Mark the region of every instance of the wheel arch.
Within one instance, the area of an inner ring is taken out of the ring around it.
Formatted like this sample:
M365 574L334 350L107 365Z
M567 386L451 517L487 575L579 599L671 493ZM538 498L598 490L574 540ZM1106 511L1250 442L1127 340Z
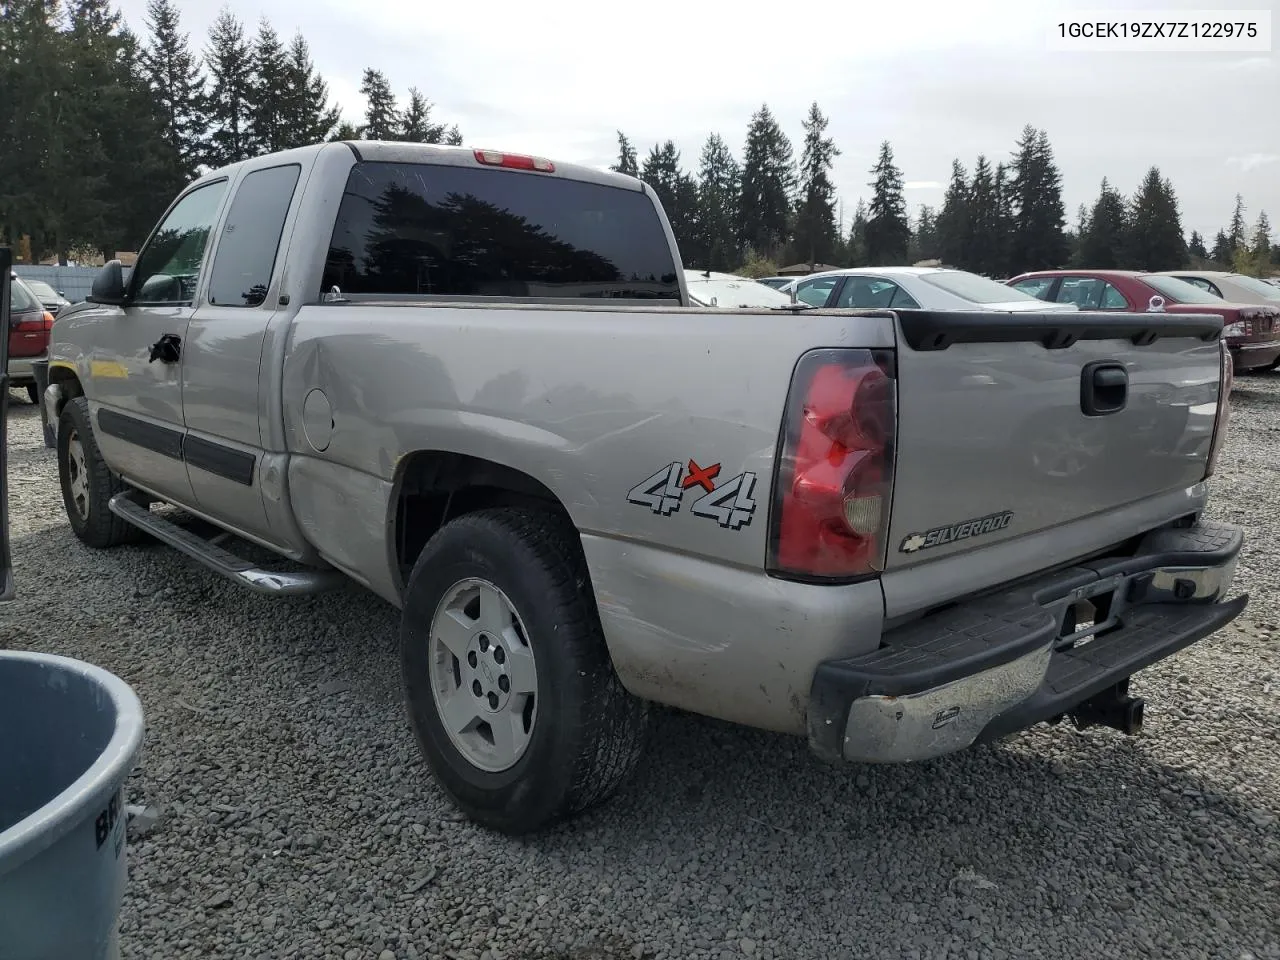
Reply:
M523 471L498 462L466 454L436 450L418 450L401 458L396 471L387 517L387 542L388 558L398 592L402 596L412 567L429 538L447 522L465 514L497 506L532 506L558 513L571 521L570 511L548 486Z

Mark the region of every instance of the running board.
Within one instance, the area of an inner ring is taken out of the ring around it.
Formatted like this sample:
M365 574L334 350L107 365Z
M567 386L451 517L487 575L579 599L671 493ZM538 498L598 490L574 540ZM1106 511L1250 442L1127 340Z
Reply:
M320 593L340 586L346 578L339 571L325 570L275 571L262 569L209 541L151 512L148 507L137 502L129 490L113 496L108 504L112 513L164 543L180 551L210 569L255 592L273 596L288 596Z

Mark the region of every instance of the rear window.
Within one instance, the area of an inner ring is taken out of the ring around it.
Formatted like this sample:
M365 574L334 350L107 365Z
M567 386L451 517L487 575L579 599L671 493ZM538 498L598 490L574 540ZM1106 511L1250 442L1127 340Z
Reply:
M14 279L11 283L10 308L12 312L26 312L42 307L38 301L21 281Z
M1223 299L1203 289L1185 281L1171 277L1163 276L1143 275L1141 280L1161 294L1178 303L1193 304L1205 304L1222 305Z
M711 280L687 278L686 283L690 297L702 305L724 307L778 307L791 305L790 297L755 281L747 279L736 281L716 279Z
M323 276L322 293L337 285L343 294L524 297L529 298L680 298L675 262L654 203L645 193L533 173L430 164L360 162L352 169L338 213Z
M1036 297L1022 291L976 274L960 271L941 271L921 274L920 279L970 302L982 304L1023 301L1036 301Z
M36 280L24 280L24 282L29 289L36 297L44 299L53 300L59 296L54 289L45 282Z
M1234 275L1231 280L1254 295L1270 301L1280 301L1280 288L1255 278L1244 275Z

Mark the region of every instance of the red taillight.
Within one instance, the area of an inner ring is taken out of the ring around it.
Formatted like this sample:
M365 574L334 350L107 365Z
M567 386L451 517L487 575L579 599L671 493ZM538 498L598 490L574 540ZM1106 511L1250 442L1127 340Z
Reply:
M1248 336L1269 334L1274 332L1275 318L1274 312L1265 310L1240 311L1238 315L1239 320L1243 325L1244 330L1243 335Z
M12 329L16 332L31 333L46 333L52 330L54 319L49 312L45 311L39 320L27 320L19 322L13 325Z
M554 172L555 168L553 163L545 158L514 154L488 150L476 149L473 153L477 161L482 164L521 170L531 170L541 172Z
M798 364L789 395L777 471L769 548L769 570L777 575L828 580L845 580L874 574L883 568L893 478L896 425L896 388L891 351L832 349L807 353Z
M1220 341L1220 378L1213 434L1204 479L1208 479L1215 473L1217 461L1225 440L1230 418L1230 396L1234 382L1233 360L1226 344Z

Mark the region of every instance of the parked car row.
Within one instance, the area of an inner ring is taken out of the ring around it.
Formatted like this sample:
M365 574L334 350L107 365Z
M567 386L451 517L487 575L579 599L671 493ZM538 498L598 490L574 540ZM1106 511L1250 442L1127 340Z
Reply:
M1235 371L1280 368L1280 289L1242 275L1210 271L1174 271L1155 273L1113 270L1052 270L1024 273L1007 281L1011 288L1055 304L1073 304L1079 309L1128 312L1161 309L1171 313L1220 315L1224 320L1223 336L1230 351Z
M869 309L987 310L1005 312L1107 311L1218 315L1224 319L1224 337L1236 371L1280 368L1280 281L1260 279L1223 271L1180 270L1160 272L1112 270L1049 270L1024 273L1008 279L995 280L969 272L947 268L883 266L823 271L799 278L767 277L756 281L756 286L777 290L785 299L820 308ZM702 288L690 281L691 296L696 297L695 289L710 289L711 282L741 286L734 274L688 274L703 281ZM739 296L726 306L770 305L766 296L756 305Z

